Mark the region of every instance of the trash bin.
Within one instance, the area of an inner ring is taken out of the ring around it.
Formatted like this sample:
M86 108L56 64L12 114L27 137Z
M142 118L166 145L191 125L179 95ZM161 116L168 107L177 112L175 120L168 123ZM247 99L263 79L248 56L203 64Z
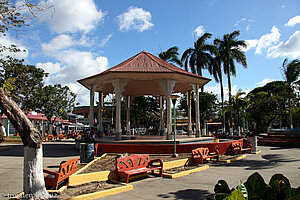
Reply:
M248 137L248 140L249 142L252 146L252 152L258 152L257 140L257 136L252 136L254 137Z
M80 162L82 163L86 163L92 161L94 158L94 143L81 143L80 146Z

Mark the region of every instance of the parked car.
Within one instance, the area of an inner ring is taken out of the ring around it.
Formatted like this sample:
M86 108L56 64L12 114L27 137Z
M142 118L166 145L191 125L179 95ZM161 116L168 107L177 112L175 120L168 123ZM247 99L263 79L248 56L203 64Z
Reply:
M186 135L188 133L183 130L178 130L176 131L177 135Z

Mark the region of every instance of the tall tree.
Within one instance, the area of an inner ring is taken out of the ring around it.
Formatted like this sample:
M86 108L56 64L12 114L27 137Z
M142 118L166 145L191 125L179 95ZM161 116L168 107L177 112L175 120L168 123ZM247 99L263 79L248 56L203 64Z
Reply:
M291 94L293 93L294 89L294 85L297 84L299 85L300 84L300 80L298 80L298 79L300 75L300 61L297 59L293 60L289 62L288 59L285 59L282 65L282 73L285 81L288 94L288 100L289 122L289 126L292 130L293 128L293 122L291 108Z
M212 55L211 55L214 50L214 46L206 43L206 41L210 38L211 38L212 34L208 33L204 33L202 36L197 39L194 43L194 47L186 49L181 57L181 61L184 65L185 69L186 70L190 69L192 73L202 76L202 69L208 68L212 63L213 57L212 59Z
M241 91L240 88L234 97L233 95L233 106L232 106L235 113L235 125L239 132L241 125L241 121L240 119L241 113L245 113L240 111L244 111L247 105L247 99L243 97L246 93Z
M190 68L191 72L198 75L202 76L202 69L208 68L212 63L213 61L212 55L211 55L214 50L214 46L210 44L207 44L206 41L210 38L211 38L212 34L206 32L194 42L194 46L193 48L189 48L185 50L181 58L181 61L184 65L186 72ZM200 106L200 122L202 118L201 114L202 112ZM204 87L202 87L200 92L204 92ZM200 131L202 136L202 128Z
M223 80L222 67L221 63L221 59L219 51L217 47L215 45L214 48L213 55L214 55L212 64L208 67L208 70L209 72L213 77L217 83L220 83L221 103L221 110L225 109L224 108L224 95ZM222 130L225 131L225 114L226 113L222 114Z
M202 106L201 113L202 111L201 115L203 116L203 120L202 118L201 122L202 127L204 124L204 120L214 119L216 116L217 106L216 101L217 103L217 97L215 94L208 92L200 92L199 94L199 98L200 102L198 103ZM185 116L189 115L188 114L188 109L187 102L185 97L181 97L183 98L180 98L180 103L178 107L180 110L184 110ZM194 121L195 117L195 110L194 102L192 102L192 118Z
M160 53L159 54L159 58L161 58L163 60L172 64L176 64L181 67L182 65L182 64L179 58L178 57L179 55L178 50L179 50L177 46L174 46L172 47L167 50Z
M237 40L237 38L240 34L240 31L233 31L233 32L229 34L225 34L222 39L215 39L214 42L218 49L220 54L220 58L223 64L224 73L227 75L229 92L229 105L233 104L232 103L231 96L231 75L236 76L236 69L235 62L240 63L245 68L247 68L246 56L245 55L241 49L242 48L246 48L247 46L244 40ZM230 128L232 128L232 111L230 114Z
M24 159L23 182L23 191L25 196L29 196L29 199L46 199L50 196L45 187L43 172L43 162L42 141L40 133L36 130L28 118L13 100L9 98L9 94L6 90L14 87L14 80L10 78L10 81L5 81L4 88L0 87L0 109L8 118L15 128L20 134L24 147ZM26 8L30 11L36 6L27 0L19 1L18 7L15 6L16 1L0 1L0 31L4 36L7 30L17 30L23 26L28 18L20 13L20 8ZM14 51L12 52L21 51L14 45L8 47L0 45L0 52L7 51Z
M132 104L131 111L138 127L141 124L138 122L144 123L142 124L146 127L151 125L153 126L158 125L158 123L154 124L150 122L153 122L154 120L153 119L155 118L160 119L156 116L158 116L158 112L159 108L157 101L152 97L148 96L138 96L133 99Z
M34 102L36 98L37 92L41 90L43 86L43 78L48 76L48 74L44 72L44 70L40 68L36 68L35 66L31 65L27 65L23 64L24 60L15 59L9 56L3 59L0 59L0 84L3 89L4 87L6 91L9 92L9 96L15 101L24 112L28 112L31 109L35 110L37 105Z
M44 113L47 118L48 121L53 124L55 122L56 118L62 118L66 119L67 118L67 114L71 112L75 106L74 101L75 103L76 94L70 91L68 87L66 86L62 86L61 84L58 84L54 85L48 85L42 88L37 95L36 102L38 106L37 110L43 113Z

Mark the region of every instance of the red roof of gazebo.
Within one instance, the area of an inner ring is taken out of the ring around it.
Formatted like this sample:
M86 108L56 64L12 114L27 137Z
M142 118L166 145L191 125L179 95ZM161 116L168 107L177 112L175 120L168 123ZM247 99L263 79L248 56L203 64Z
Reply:
M194 74L177 67L157 57L146 51L143 51L138 54L115 66L101 73L79 80L79 82L80 82L86 79L105 74L109 72L148 72L157 73L155 72L162 73L178 73L192 76L210 81L211 79Z

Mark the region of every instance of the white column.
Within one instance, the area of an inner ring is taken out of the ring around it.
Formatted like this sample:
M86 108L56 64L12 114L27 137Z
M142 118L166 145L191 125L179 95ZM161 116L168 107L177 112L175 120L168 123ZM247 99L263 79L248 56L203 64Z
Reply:
M159 97L160 113L160 125L159 129L160 131L160 135L163 136L164 134L164 117L163 113L165 112L163 112L164 106L164 100L163 96L161 96Z
M124 88L127 83L127 81L126 80L122 80L118 79L112 82L112 83L114 87L114 90L116 94L116 128L115 133L116 139L121 139L122 135L121 120L121 99L122 93L124 90Z
M188 113L188 134L187 132L188 136L192 135L192 119L191 104L191 91L188 91L187 93L187 97Z
M119 93L116 93L116 133L120 133L122 132L121 127L121 93L117 92Z
M103 133L103 119L102 115L103 103L103 93L101 92L99 92L99 99L98 114L98 128L101 134Z
M167 139L171 139L170 134L171 136L172 130L172 117L171 104L171 100L170 96L172 95L174 86L175 86L176 83L177 82L169 79L167 81L167 89L166 93L167 105Z
M166 102L167 112L167 123L166 121L167 125L167 139L171 139L170 136L172 132L172 123L171 108L171 100L169 96L169 95L165 98L167 98Z
M90 128L94 127L94 94L95 86L93 85L91 85L90 92L90 105L89 120L89 126Z
M195 111L196 117L195 115L196 120L195 118L196 130L196 137L200 137L200 113L199 98L199 89L200 89L199 85L193 85L193 87L195 95Z
M127 99L126 104L126 119L127 117L126 122L126 135L130 136L131 135L130 126L130 117L131 101L131 97L129 96L127 96L126 101Z

